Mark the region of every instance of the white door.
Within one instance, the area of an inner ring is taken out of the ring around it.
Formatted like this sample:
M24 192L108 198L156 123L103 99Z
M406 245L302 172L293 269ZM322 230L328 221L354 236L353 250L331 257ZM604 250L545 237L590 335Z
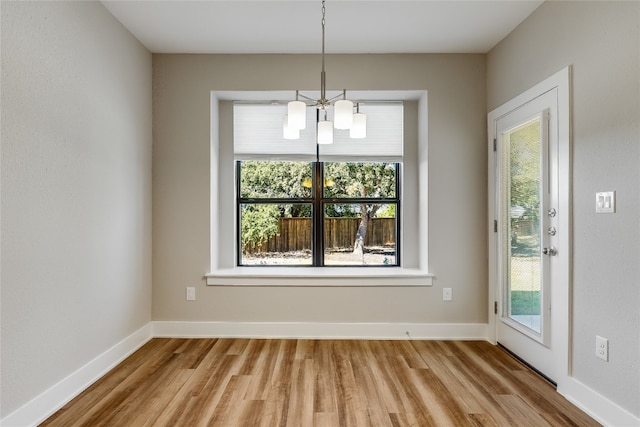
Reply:
M558 362L568 358L568 267L569 263L568 184L563 182L569 167L569 157L564 152L559 123L559 87L550 87L537 92L490 114L490 126L495 142L491 165L492 170L491 183L493 229L492 234L492 278L494 282L496 341L552 381L557 382L558 375L567 375L567 364Z

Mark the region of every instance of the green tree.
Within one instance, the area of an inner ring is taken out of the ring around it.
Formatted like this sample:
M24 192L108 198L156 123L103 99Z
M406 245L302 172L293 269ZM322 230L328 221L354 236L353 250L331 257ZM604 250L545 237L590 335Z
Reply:
M241 165L240 195L244 198L295 198L310 197L311 189L305 186L305 181L311 178L311 166L309 162L265 161L244 161ZM279 219L283 217L309 217L311 213L310 206L306 204L248 204L241 207L242 211L241 238L243 252L249 247L257 247L279 232Z
M395 197L396 181L395 164L382 162L338 162L325 164L325 182L333 184L325 186L325 197L383 198L390 197ZM365 241L369 220L375 217L377 213L384 205L380 203L360 203L358 207L352 205L348 211L342 213L338 216L360 216L361 219L354 239L353 252L357 254L363 254Z
M396 205L394 204L387 204L382 207L382 208L378 210L375 217L378 218L395 218L396 216Z
M277 161L242 161L241 186L241 197L246 198L299 198L311 196L311 189L304 185L306 180L311 178L311 164L307 162Z
M540 198L540 172L541 164L540 141L540 125L539 120L535 120L513 131L509 135L510 157L510 206L522 206L525 210L525 215L535 220L539 218Z
M271 237L277 235L279 231L279 226L278 219L281 214L279 207L273 204L252 204L242 206L241 240L243 253L250 248L259 246L265 242Z

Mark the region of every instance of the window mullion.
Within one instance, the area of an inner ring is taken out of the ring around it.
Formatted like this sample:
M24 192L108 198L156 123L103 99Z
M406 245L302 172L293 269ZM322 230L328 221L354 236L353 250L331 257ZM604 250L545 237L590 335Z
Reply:
M401 192L402 188L400 180L400 164L396 162L395 167L395 193L396 203L395 201L396 211L395 215L396 219L396 238L395 242L396 260L396 264L399 265L401 258L401 220L400 222L401 214Z
M242 255L242 244L241 221L241 180L241 173L242 169L241 166L242 162L237 160L235 174L236 204L235 208L236 218L236 257L235 262L237 266L241 265Z
M323 198L323 203L333 203L356 204L374 204L379 203L384 204L386 203L397 204L399 199L393 198L357 198L339 197L337 198Z
M313 198L238 198L238 205L245 204L308 204L313 203Z
M313 183L313 207L312 211L313 225L313 266L324 266L324 220L324 208L322 200L323 194L323 186L324 180L322 163L318 161L313 163L314 172Z

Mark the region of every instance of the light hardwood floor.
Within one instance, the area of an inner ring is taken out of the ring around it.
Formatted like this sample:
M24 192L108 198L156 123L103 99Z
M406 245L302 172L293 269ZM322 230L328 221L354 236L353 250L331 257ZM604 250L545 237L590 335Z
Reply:
M556 392L553 387L499 348L486 342L472 341L269 340L250 339L153 339L41 425L48 426L297 426L536 426L595 426L599 425Z

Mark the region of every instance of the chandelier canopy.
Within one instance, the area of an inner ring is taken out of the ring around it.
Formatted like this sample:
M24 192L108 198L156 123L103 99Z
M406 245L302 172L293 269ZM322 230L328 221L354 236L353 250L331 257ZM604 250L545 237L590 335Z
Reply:
M317 144L333 144L333 129L349 130L349 137L354 138L366 138L366 114L360 113L358 102L354 114L354 103L346 98L346 89L339 95L330 99L326 98L325 46L325 16L326 12L325 1L322 0L322 18L321 22L322 32L322 63L320 87L320 99L315 100L301 94L296 89L296 100L288 103L287 114L284 119L283 128L283 138L288 139L300 139L300 131L306 127L306 111L308 106L315 106L318 110L317 133ZM331 107L333 111L333 122L328 119L328 111Z

